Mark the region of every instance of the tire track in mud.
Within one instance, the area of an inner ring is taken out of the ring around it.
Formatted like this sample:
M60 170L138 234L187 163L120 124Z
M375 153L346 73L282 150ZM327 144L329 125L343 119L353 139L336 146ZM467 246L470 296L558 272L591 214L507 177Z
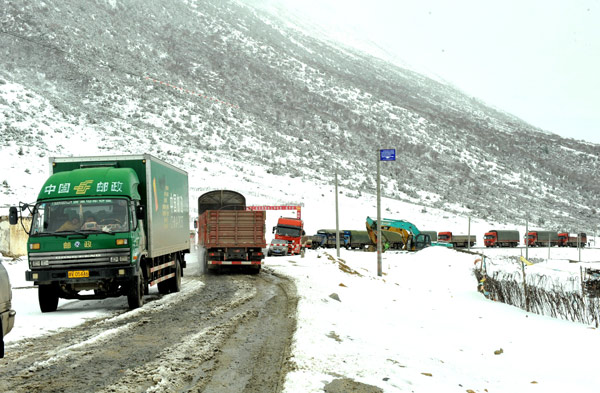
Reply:
M89 321L76 327L20 343L11 352L10 360L0 370L0 391L13 392L174 392L189 391L200 392L215 383L215 376L246 371L247 375L228 387L227 392L280 391L280 384L286 369L285 362L295 326L295 290L289 281L264 272L258 276L234 275L204 276L187 278L182 293L156 297L140 309ZM234 358L267 359L258 368L253 364L242 370L232 367ZM264 353L269 341L276 341L276 356ZM259 337L253 345L242 345L245 337ZM255 380L261 380L260 390L254 390ZM261 375L276 375L267 379L266 386ZM261 318L267 320L267 325L261 323Z

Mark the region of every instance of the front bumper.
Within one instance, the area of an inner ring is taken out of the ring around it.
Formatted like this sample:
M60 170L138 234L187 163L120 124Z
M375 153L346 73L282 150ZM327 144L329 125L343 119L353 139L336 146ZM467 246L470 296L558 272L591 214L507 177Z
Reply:
M107 266L103 267L93 266L78 266L70 268L50 269L36 269L26 271L26 281L34 281L35 284L59 283L60 284L90 283L97 282L109 279L126 282L136 275L136 267L129 265L124 266ZM90 273L88 277L69 277L69 272L76 272L86 271Z
M1 313L0 312L1 327L3 331L3 336L4 336L10 332L14 326L14 322L16 314L15 310L10 309L6 311Z

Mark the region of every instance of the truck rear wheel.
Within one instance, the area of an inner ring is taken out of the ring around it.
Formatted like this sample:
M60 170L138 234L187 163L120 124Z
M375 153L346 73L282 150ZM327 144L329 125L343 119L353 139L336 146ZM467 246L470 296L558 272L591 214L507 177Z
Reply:
M143 277L140 273L140 275L136 276L132 282L127 296L129 308L131 309L135 309L143 306L144 282Z
M181 264L178 256L176 259L175 272L175 276L171 279L167 281L169 285L170 291L171 292L176 293L174 292L179 292L181 289L181 279L182 275Z
M40 284L38 287L38 297L40 309L42 313L57 311L57 307L59 298L57 289L54 285L50 284Z

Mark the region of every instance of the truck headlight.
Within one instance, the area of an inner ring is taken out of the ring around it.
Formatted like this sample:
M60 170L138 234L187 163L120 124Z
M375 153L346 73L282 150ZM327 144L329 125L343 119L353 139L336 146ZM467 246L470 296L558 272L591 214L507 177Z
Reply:
M111 256L110 258L110 262L119 262L120 257L116 256Z

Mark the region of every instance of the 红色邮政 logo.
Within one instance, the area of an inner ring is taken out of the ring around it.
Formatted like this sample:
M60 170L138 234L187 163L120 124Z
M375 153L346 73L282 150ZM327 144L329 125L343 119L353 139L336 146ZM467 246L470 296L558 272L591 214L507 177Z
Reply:
M76 194L79 195L86 194L89 189L90 191L91 187L91 183L93 183L93 180L88 180L81 182L78 186L72 187L76 190Z

